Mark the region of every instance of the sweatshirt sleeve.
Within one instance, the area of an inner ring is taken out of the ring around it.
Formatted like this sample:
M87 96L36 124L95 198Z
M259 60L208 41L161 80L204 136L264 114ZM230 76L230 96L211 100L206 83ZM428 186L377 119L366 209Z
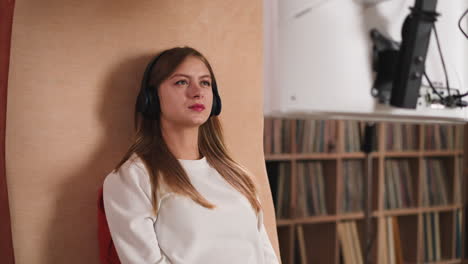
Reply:
M263 212L261 209L258 216L258 227L259 229L262 246L265 262L265 264L279 264L279 262L270 240L267 233L264 225L263 216Z
M171 264L160 249L154 227L156 219L152 210L151 195L151 187L147 172L137 164L129 164L125 163L121 167L119 171L109 174L104 181L103 192L104 207L109 228L117 253L122 264L133 263L166 264Z

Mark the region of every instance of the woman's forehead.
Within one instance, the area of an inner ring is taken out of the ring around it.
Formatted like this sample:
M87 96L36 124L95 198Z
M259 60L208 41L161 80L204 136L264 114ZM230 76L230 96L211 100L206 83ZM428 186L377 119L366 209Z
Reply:
M198 58L193 56L188 56L190 57L185 58L183 62L177 67L171 77L177 75L184 75L194 77L209 77L211 76L209 70L205 64L202 60Z

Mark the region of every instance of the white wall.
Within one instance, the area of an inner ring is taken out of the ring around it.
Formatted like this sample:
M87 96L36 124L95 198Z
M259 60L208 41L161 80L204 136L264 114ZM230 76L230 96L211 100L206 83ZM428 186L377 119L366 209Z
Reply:
M372 5L363 5L359 0L308 0L300 0L286 1L266 1L264 13L270 13L270 17L266 24L265 35L271 41L265 42L265 56L274 56L269 61L272 65L267 68L265 84L271 83L265 87L265 114L297 116L314 114L320 116L340 115L374 119L386 117L391 118L397 115L418 120L422 117L429 118L451 119L455 118L459 119L468 118L466 111L458 110L444 111L427 109L409 110L378 105L370 93L374 78L371 66L371 53L372 45L368 30L374 27L391 36L394 40L401 41L401 26L405 17L410 13L408 7L414 5L414 0L391 0ZM464 91L468 90L468 43L457 27L458 19L468 6L468 0L439 1L437 9L442 15L436 23L445 59L449 72L450 86ZM443 73L433 33L426 63L428 74L433 81L445 84Z

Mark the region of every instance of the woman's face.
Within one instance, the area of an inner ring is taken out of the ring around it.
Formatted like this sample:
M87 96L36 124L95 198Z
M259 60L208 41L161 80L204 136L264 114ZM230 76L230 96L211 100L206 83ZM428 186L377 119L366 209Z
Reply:
M211 76L209 71L205 64L199 58L192 56L188 56L165 81L161 83L158 92L161 110L161 122L168 122L174 126L191 127L196 127L201 125L207 121L211 112L213 97L211 82Z

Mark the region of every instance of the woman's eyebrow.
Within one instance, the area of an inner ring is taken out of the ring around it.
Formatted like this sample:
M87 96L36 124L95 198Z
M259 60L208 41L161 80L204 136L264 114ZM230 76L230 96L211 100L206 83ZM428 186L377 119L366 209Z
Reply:
M183 77L191 79L190 78L192 77L189 75L178 73L174 74L169 78L171 79L175 77ZM205 78L211 78L211 76L209 75L203 75L199 77L200 79Z

